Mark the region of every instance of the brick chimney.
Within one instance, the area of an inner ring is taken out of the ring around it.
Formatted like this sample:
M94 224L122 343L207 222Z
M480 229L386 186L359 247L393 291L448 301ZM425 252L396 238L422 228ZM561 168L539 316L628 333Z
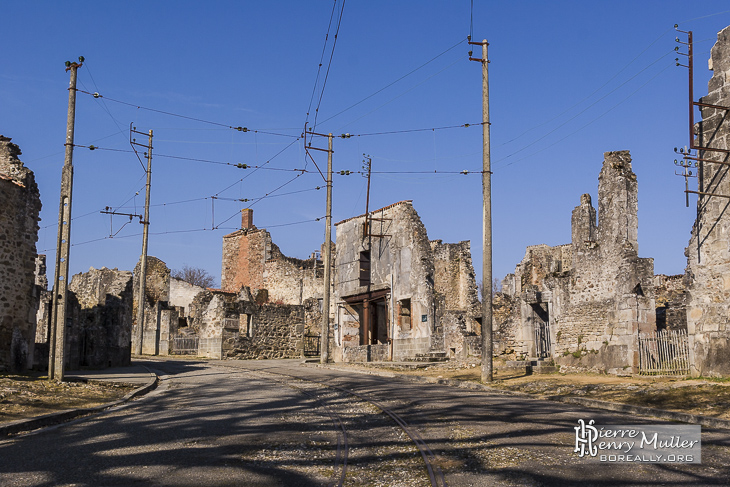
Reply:
M255 228L253 224L253 210L249 208L241 210L242 221L241 222L241 228L245 230Z

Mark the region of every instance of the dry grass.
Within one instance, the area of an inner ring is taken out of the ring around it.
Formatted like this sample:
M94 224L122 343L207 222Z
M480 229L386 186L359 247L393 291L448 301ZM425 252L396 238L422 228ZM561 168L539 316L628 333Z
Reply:
M45 377L36 374L8 375L2 374L0 378L0 424L38 416L69 409L91 407L101 405L121 398L135 388L130 385L93 382L89 383L48 381Z

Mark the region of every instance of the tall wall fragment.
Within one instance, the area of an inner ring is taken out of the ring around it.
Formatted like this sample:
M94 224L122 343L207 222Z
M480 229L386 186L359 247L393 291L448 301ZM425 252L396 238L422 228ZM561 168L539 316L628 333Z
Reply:
M0 135L0 370L18 371L32 367L35 338L35 315L38 308L39 292L35 282L35 277L39 214L41 207L40 195L32 171L25 167L18 157L21 153L19 147L11 142L10 138Z
M615 373L636 371L638 364L638 333L656 330L656 318L654 300L653 259L638 258L638 187L628 151L605 152L603 165L599 176L598 215L592 205L590 195L584 194L572 214L572 244L550 247L546 245L531 246L506 287L515 303L514 312L518 315L502 317L509 325L497 326L505 343L498 348L514 350L525 358L549 358L568 369L584 369Z
M104 268L98 269L91 268L88 272L74 275L69 285L70 305L68 312L69 324L66 329L67 339L67 367L71 370L76 370L80 366L96 368L124 366L129 365L131 358L131 340L133 303L132 272Z
M686 253L688 260L686 272L690 283L687 302L687 326L690 342L692 373L696 375L730 375L730 289L730 199L718 196L699 196L697 204L697 218ZM698 157L726 164L703 162L699 171L701 192L730 196L730 168L727 164L730 160L730 110L701 106L702 121L695 127L696 141L701 147L716 148L721 151L701 150ZM718 33L717 43L712 48L709 66L713 73L708 85L708 95L700 99L701 103L730 107L730 26Z

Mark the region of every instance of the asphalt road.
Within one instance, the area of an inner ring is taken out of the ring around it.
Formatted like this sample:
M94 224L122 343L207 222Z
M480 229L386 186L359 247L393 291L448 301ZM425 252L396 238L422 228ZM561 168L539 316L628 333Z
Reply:
M410 486L554 485L558 486L669 485L673 486L730 485L730 431L703 429L702 464L605 464L573 454L577 419L595 420L597 424L656 424L660 421L532 399L344 371L300 366L298 361L183 362L170 360L147 363L162 378L160 387L150 395L108 412L0 442L0 486L95 486L114 485L157 486L278 486L343 485Z

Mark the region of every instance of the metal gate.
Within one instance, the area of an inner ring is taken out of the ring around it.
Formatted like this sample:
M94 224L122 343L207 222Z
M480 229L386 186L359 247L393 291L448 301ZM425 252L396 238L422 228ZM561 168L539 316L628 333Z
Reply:
M640 333L639 338L639 373L645 375L684 375L689 373L689 357L688 336L686 330L664 330L650 333Z
M537 359L549 358L551 355L551 345L549 325L549 317L547 307L547 303L537 303L532 304L533 312L534 331L535 351L535 355Z
M198 353L199 339L197 336L173 336L170 340L170 354L195 355Z
M304 335L304 356L320 356L320 343L321 335Z

